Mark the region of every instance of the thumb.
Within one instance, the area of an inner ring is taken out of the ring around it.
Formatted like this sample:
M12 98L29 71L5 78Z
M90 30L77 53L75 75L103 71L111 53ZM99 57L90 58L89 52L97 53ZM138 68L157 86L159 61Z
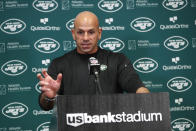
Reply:
M59 73L57 77L57 78L56 82L59 83L61 83L62 77L62 73Z

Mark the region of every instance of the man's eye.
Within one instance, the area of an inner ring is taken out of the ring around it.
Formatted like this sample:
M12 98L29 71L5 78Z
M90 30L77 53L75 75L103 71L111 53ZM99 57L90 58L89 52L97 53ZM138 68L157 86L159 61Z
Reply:
M80 34L84 33L81 31L76 32L79 34Z
M94 34L96 32L92 31L89 31L89 34Z

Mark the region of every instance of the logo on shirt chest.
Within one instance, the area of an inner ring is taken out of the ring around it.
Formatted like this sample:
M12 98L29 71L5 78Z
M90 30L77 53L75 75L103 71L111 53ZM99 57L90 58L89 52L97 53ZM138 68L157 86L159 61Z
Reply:
M100 64L100 70L103 71L107 70L107 65L102 64L101 66Z

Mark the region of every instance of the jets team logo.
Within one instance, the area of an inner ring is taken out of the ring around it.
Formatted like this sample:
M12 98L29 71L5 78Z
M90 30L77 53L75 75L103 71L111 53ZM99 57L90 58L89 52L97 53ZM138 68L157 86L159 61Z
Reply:
M36 131L49 131L50 122L47 122L43 123L38 126Z
M76 19L73 19L69 20L66 24L66 28L71 31L72 28L73 30L74 26L74 20Z
M171 122L172 131L192 131L194 128L194 124L191 120L184 118L179 118Z
M114 12L115 12L119 10L123 7L123 3L119 0L101 0L98 4L98 6L102 11L107 12L111 12L109 13Z
M154 60L150 58L141 58L137 60L133 63L133 65L134 69L140 72L144 73L148 73L152 72L158 68L158 63Z
M41 93L41 86L39 84L39 82L38 82L35 87L36 91L39 93Z
M122 50L125 46L124 42L117 38L108 38L104 40L100 43L100 47L103 49L110 50L114 52L118 52Z
M54 0L35 0L33 3L33 7L37 10L41 12L51 12L55 10L58 6L58 3Z
M165 8L169 10L174 11L180 10L187 6L188 3L187 0L164 0L162 4L164 7Z
M8 34L17 34L21 32L26 28L26 24L21 20L17 19L9 19L7 20L0 25L0 29L4 32Z
M11 103L3 107L2 112L3 115L9 118L19 118L25 115L26 115L26 114L28 111L28 107L25 105L21 103L17 102L12 102L14 103Z
M36 50L40 51L38 52L47 53L52 53L58 50L60 46L60 44L55 40L51 38L43 38L35 42L34 46Z
M2 65L1 69L3 73L10 76L14 76L19 75L23 73L27 70L27 65L23 62L19 60L12 60L10 61L9 61Z
M164 46L168 49L172 51L180 51L185 49L189 44L188 40L180 36L173 36L171 37L170 37L164 41Z
M192 82L188 79L184 77L175 77L173 78L167 82L167 87L171 90L175 92L183 92L191 88L192 84Z
M130 23L131 29L132 27L135 31L142 32L148 32L152 30L155 26L155 22L151 19L146 17L140 17L135 19Z

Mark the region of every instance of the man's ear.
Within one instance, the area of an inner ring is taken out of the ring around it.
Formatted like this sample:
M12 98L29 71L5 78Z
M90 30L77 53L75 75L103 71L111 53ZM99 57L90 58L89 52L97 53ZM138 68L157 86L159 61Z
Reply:
M75 30L73 29L71 29L73 40L75 40Z
M102 29L103 28L99 27L99 37L98 35L100 41L102 34Z

